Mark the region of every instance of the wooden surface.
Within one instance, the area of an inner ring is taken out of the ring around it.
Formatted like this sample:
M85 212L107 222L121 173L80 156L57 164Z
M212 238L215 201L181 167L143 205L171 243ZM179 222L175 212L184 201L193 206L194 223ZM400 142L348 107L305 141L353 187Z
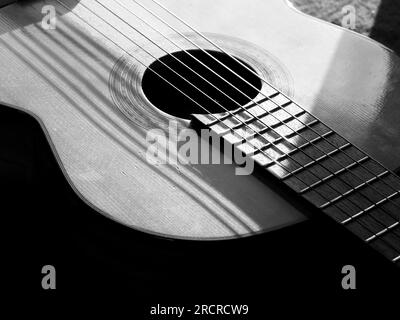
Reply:
M158 128L164 129L170 117L151 106L139 86L145 67L126 59L130 56L118 46L150 63L154 60L134 46L131 40L142 44L157 57L165 54L144 40L129 27L108 13L93 1L63 1L74 10L70 13L54 1L59 15L56 30L42 30L41 25L41 1L32 3L13 5L0 10L0 99L3 104L25 110L33 115L41 122L67 179L82 198L101 213L134 228L170 237L203 239L226 238L275 229L303 220L304 216L282 196L256 178L235 176L233 166L165 166L151 166L145 159L146 146L145 137L147 129ZM400 131L399 84L400 80L399 59L388 50L370 40L298 13L288 8L284 1L230 1L228 8L225 1L177 1L167 0L164 4L201 31L211 33L214 40L245 60L303 106L362 149L391 169L400 166ZM118 102L118 91L109 86L110 75L122 62L129 65L127 77L133 79L131 111ZM148 30L134 18L110 1L102 2L141 30ZM139 14L172 37L171 30L153 20L131 2L124 1ZM87 10L85 6L100 14L130 38L125 38ZM163 17L185 32L189 31L158 10ZM100 32L96 31L78 19L75 14L80 15ZM156 9L150 0L141 2L150 8ZM200 39L189 33L194 42L205 45ZM189 122L178 118L181 126L187 126ZM169 50L177 50L164 42L159 41ZM132 117L139 109L141 117ZM118 45L113 44L103 34L115 41ZM187 45L175 35L175 40Z

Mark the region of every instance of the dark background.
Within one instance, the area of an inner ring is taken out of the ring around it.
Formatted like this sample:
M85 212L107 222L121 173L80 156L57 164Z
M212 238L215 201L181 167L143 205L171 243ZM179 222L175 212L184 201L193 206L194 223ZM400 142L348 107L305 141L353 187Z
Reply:
M112 305L115 309L141 315L133 318L143 318L149 311L150 306L159 303L168 303L173 305L207 303L250 304L251 314L263 314L276 307L280 312L293 311L291 307L300 301L305 309L314 308L315 301L324 301L338 311L368 297L396 298L395 290L399 288L399 272L394 266L337 226L317 217L312 220L281 231L237 241L204 243L165 240L137 232L113 222L94 211L80 200L65 180L38 123L28 115L2 106L0 110L0 173L2 232L3 293L8 296L7 305L17 304L13 312L31 312L33 307L44 314L56 306L65 311L75 310L77 303L83 304L92 312ZM394 1L382 1L370 35L399 52L399 4ZM357 291L344 291L341 286L341 268L348 264L355 265L357 272ZM46 291L41 288L41 267L46 264L55 265L57 273L57 289ZM388 299L385 304L376 303L367 307L391 308Z

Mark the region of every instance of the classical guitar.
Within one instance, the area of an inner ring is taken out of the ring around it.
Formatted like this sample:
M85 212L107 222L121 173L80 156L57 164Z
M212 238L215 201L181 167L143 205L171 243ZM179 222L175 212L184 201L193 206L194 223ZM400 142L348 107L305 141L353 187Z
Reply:
M31 114L40 122L66 179L81 199L101 214L134 229L172 239L211 240L234 239L279 229L304 221L308 210L329 217L395 264L400 266L400 178L394 173L400 165L400 59L386 47L355 33L306 16L289 7L285 1L167 0L51 0L14 2L0 9L0 101L3 106L15 108Z

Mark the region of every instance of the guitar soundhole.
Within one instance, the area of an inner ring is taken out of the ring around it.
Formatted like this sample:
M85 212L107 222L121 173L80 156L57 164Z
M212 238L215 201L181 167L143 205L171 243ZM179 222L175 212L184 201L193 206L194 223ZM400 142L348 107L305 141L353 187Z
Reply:
M228 110L234 110L247 104L256 97L262 85L260 78L226 54L213 51L207 51L211 56L200 50L187 50L195 59L182 50L162 57L150 65L144 73L142 84L144 93L151 103L162 111L174 116L186 119L190 119L190 114L214 113L224 112L222 106ZM230 69L249 83L247 83L235 75L224 66ZM185 93L190 99L173 87L174 86ZM245 65L254 71L249 65ZM187 79L187 82L181 78Z

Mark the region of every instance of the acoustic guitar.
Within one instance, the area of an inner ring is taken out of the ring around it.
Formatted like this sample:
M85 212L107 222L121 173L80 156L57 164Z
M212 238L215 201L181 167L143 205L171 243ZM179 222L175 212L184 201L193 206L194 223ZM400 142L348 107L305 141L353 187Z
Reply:
M33 116L40 123L66 180L81 199L99 213L121 224L143 232L171 239L196 240L226 240L247 237L289 227L308 219L310 213L328 218L355 235L393 264L400 266L400 179L395 172L400 165L400 59L389 49L366 37L307 16L290 7L286 1L166 0L50 0L14 2L0 9L0 101L3 106L21 110ZM201 153L206 145L223 160L227 151L246 162L241 166L240 162L182 161L180 149L187 141L192 136ZM254 168L250 174L243 173L247 164ZM159 143L168 139L165 151ZM179 139L183 131L187 138Z

